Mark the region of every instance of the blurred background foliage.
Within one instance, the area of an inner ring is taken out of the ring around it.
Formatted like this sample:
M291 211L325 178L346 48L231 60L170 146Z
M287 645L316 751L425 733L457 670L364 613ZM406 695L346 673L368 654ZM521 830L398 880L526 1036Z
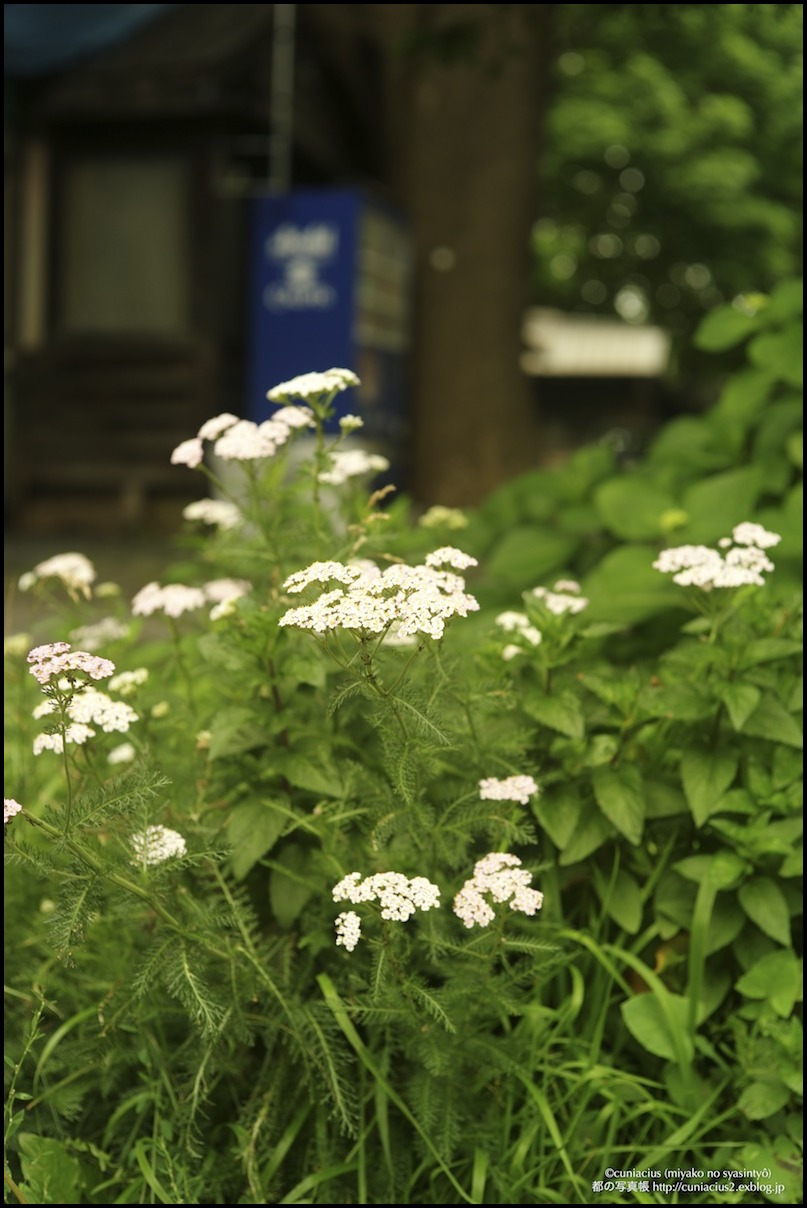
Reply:
M768 293L782 278L799 275L802 256L803 6L794 4L630 5L571 4L557 7L554 96L547 113L542 157L540 215L533 232L535 302L567 310L619 315L629 323L658 322L674 335L674 370L686 376L705 364L691 338L704 313L752 288Z

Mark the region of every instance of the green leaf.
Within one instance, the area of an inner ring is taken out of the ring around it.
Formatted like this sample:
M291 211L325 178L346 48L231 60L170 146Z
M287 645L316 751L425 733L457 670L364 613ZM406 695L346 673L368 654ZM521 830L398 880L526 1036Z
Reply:
M593 870L596 891L605 911L623 930L633 935L637 934L641 926L643 914L643 903L640 888L635 879L626 870L620 870L614 884L594 866Z
M770 953L760 958L736 983L736 989L747 998L767 1000L779 1016L785 1018L790 1016L795 1002L799 1000L802 984L802 976L800 962L793 951L788 949Z
M612 824L634 845L638 845L643 834L645 815L645 805L642 778L637 768L625 765L616 769L602 767L595 769L592 780L595 797L600 808Z
M270 800L255 800L240 804L233 809L228 828L233 850L230 861L234 875L239 879L243 878L260 858L273 847L288 820L288 813Z
M583 796L578 792L566 787L550 789L531 799L531 808L539 822L557 848L563 852L578 824L583 806Z
M573 739L582 739L585 732L585 721L583 712L578 698L570 692L563 692L557 695L547 696L532 694L524 700L524 708L528 715L537 721Z
M739 663L739 670L745 670L757 665L801 654L803 648L801 642L783 638L763 638L754 640L746 644L742 651Z
M659 998L650 992L636 996L621 1004L621 1011L626 1027L642 1047L653 1055L669 1061L678 1061L681 1053L688 1059L692 1058L694 1049L688 1026L689 1004L685 998L671 993L664 993L666 1012Z
M741 733L768 739L800 749L803 747L803 735L801 727L777 697L771 693L765 693L758 707L743 724Z
M658 553L658 547L621 546L604 556L586 577L583 585L585 595L591 601L585 615L590 622L601 621L635 623L681 605L680 590L651 565Z
M727 711L733 728L738 731L757 706L761 698L761 692L755 685L735 681L727 684L722 687L720 694Z
M580 818L572 836L559 858L559 865L567 866L584 860L614 835L613 829L600 811L596 809L592 803L586 803L581 813Z
M734 526L742 522L753 510L764 486L763 477L759 468L752 465L718 474L697 481L686 490L681 505L691 518L685 534L688 542L710 544L725 536L729 536Z
M616 536L628 540L641 540L657 538L664 534L662 519L665 513L673 509L677 502L673 496L650 481L637 475L610 479L598 487L594 498L597 509L605 527Z
M265 745L268 737L267 731L256 722L254 710L241 706L219 710L211 727L209 754L211 760L238 754Z
M765 1198L776 1204L787 1205L800 1204L803 1199L803 1180L801 1146L780 1134L762 1143L748 1143L738 1152L736 1161L747 1173L748 1182L757 1181L756 1176L760 1170L770 1171L770 1182L784 1188Z
M84 1198L80 1195L80 1180L81 1170L79 1160L69 1152L65 1144L58 1139L22 1132L17 1135L20 1152L23 1179L29 1202L41 1204L81 1204Z
M785 897L777 883L767 877L757 877L744 884L738 892L738 899L747 916L767 935L787 948L791 942L789 912Z
M273 865L269 887L270 904L275 918L282 928L287 929L292 925L315 890L304 875L310 871L311 855L309 851L298 844L291 843L284 846L278 861Z
M487 561L487 570L490 578L499 584L517 589L524 589L536 585L544 575L566 563L576 548L578 542L573 537L555 532L543 526L520 526L508 530L493 550Z
M738 762L735 756L706 750L702 748L694 747L685 752L681 762L681 774L684 791L694 819L697 825L701 826L716 808L722 795L730 786L737 772Z
M760 328L760 319L755 315L749 315L729 304L717 308L706 315L699 325L693 339L695 346L703 350L712 352L725 350L736 346Z
M751 363L757 366L774 370L779 379L799 388L803 385L803 324L792 322L778 332L762 332L751 341L748 350L748 356Z
M717 853L686 857L676 862L674 868L682 877L700 884L708 878L712 886L719 890L732 889L747 870L748 866L741 856L729 850L724 850Z
M789 1088L780 1080L770 1082L766 1081L757 1081L750 1084L741 1094L738 1103L739 1108L748 1119L755 1120L766 1119L780 1110L789 1102L791 1095Z
M280 752L275 761L276 770L282 775L295 787L320 795L339 797L344 790L337 769L324 755L315 754L305 755L294 752Z
M738 906L732 895L719 894L715 902L709 924L706 946L706 956L725 948L735 940L745 926L746 920L744 913Z
M762 412L768 403L775 378L768 369L746 368L733 375L728 381L712 414L715 419L724 419L738 426L740 437Z

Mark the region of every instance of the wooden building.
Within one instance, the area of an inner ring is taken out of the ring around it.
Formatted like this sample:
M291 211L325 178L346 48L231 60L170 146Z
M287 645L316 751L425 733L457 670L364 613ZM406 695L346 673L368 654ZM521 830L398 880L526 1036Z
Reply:
M69 67L12 80L6 107L6 325L5 338L6 522L15 532L50 532L88 525L99 531L177 523L178 504L201 493L197 476L170 465L170 452L208 417L225 409L239 413L243 397L246 289L246 200L257 189L287 188L292 171L296 185L359 181L361 161L318 54L316 38L289 5L193 4L113 7L158 10L147 23Z

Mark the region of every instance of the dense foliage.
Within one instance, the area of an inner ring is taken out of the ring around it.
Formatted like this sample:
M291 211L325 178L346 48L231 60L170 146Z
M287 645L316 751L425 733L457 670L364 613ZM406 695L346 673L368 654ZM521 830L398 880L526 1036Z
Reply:
M639 465L619 468L607 446L583 448L563 468L526 475L496 493L473 515L436 507L415 520L408 503L368 484L382 464L349 440L358 425L341 408L351 374L314 374L270 391L271 419L261 427L220 415L175 450L177 473L206 472L218 493L191 510L175 565L128 604L78 555L61 555L32 570L21 585L43 599L34 628L6 640L6 1199L40 1203L685 1203L801 1201L801 539L800 282L785 282L769 295L715 311L699 330L703 349L743 346L747 359L710 413L668 424ZM666 1172L691 1171L691 1191Z

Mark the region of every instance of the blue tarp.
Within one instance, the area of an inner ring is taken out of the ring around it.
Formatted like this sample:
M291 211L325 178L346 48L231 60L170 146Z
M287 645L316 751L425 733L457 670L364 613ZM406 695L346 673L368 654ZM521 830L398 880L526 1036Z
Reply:
M176 6L172 4L20 4L4 4L4 75L9 79L33 77L64 69L84 58L124 40L130 34Z

